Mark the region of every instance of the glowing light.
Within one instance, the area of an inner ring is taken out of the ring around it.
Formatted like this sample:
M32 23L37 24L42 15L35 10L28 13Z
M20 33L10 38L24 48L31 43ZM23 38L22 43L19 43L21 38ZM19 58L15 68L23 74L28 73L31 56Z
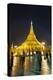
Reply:
M42 42L42 45L45 45L45 42Z
M30 55L32 55L32 52L30 52Z
M29 52L27 52L27 55L29 55Z
M42 50L41 54L43 55L44 52Z
M35 50L34 53L35 54L36 54Z
M14 47L15 48L17 48L16 44Z

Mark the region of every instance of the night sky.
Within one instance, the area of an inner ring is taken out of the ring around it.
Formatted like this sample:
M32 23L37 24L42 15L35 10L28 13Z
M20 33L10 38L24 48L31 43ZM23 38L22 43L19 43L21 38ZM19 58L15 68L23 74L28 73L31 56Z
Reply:
M11 45L13 41L14 44L20 45L23 41L24 43L24 41L26 38L29 32L30 28L30 23L32 19L33 24L34 32L35 33L37 38L40 42L44 41L48 44L51 44L51 6L42 6L32 5L28 5L14 4L8 4L8 25L9 37L9 41Z

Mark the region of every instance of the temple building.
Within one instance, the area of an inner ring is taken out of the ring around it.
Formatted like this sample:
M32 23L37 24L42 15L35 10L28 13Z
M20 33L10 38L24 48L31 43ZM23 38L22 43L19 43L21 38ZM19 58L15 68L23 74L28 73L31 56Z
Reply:
M10 62L9 60L10 64L13 63L11 67L12 67L11 70L11 76L14 76L23 75L24 72L24 75L28 75L31 73L29 73L32 67L30 66L32 66L34 62L32 61L34 61L33 56L35 53L36 55L36 51L41 51L39 52L44 53L47 49L49 52L49 48L46 48L44 41L43 43L42 43L38 41L34 32L33 27L32 21L31 21L29 34L28 35L23 43L19 46L18 45L14 46L12 42L12 44L10 50L10 60L9 58ZM13 60L12 62L12 58L13 56ZM32 64L29 63L33 62L32 63ZM32 56L31 57L31 55L32 55ZM26 58L26 56L27 56L27 57ZM30 60L30 58L31 58L31 59ZM22 61L22 59L23 59L23 60ZM23 61L24 61L24 62L23 63ZM21 73L22 73L22 74L21 75Z
M14 54L14 55L18 55L22 54L23 50L27 55L27 53L30 49L30 53L33 49L33 51L38 51L36 50L40 51L44 51L45 50L45 46L40 42L38 41L34 32L33 27L32 21L31 20L30 30L28 36L27 36L25 41L19 46L13 46L13 45L12 43L11 50Z

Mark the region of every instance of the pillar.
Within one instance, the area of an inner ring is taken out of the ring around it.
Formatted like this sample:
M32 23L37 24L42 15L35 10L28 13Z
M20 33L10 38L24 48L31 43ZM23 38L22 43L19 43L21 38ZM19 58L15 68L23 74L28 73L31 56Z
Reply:
M14 57L13 63L12 72L11 76L15 76L19 75L20 69L20 64L19 66L20 62L20 57L18 56L14 56Z

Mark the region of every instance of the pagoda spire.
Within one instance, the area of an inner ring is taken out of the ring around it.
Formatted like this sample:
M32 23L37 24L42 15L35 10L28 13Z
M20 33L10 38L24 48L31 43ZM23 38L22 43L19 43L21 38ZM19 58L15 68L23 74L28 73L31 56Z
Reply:
M30 32L34 32L33 29L33 24L31 20Z

